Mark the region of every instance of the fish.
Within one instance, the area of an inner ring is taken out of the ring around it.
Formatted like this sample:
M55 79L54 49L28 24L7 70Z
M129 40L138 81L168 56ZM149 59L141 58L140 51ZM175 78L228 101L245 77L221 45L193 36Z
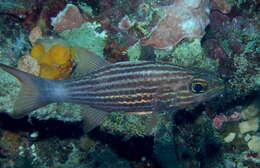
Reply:
M52 103L59 102L66 102L86 105L86 110L82 112L84 123L84 130L88 132L100 124L107 116L111 112L118 112L138 114L153 114L152 116L163 110L175 110L182 109L194 106L206 101L223 93L224 85L222 80L213 73L191 68L179 66L167 63L150 61L129 61L114 63L110 63L101 58L94 57L90 57L85 66L84 72L80 75L66 79L52 80L42 78L19 70L4 64L0 64L0 68L16 77L21 82L21 91L15 102L13 111L9 115L14 118L21 118L27 115L34 110Z

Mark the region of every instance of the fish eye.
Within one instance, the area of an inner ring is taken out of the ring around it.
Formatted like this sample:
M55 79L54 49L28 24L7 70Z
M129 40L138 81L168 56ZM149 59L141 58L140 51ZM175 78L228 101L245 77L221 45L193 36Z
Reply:
M207 91L208 87L208 86L207 82L203 79L195 79L191 84L191 91L196 94L203 93Z

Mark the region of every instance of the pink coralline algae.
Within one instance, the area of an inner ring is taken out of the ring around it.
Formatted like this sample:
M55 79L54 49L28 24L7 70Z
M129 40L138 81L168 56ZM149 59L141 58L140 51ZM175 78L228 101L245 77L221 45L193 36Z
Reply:
M238 121L241 119L241 113L237 112L235 112L229 116L225 116L224 114L218 115L215 116L213 120L213 125L216 129L220 129L223 125L223 124L227 122Z
M160 22L157 27L152 33L150 37L142 40L142 45L147 46L145 45L150 45L156 48L163 49L169 48L176 44L185 38L200 38L204 35L205 31L204 32L205 27L209 24L209 15L210 9L208 8L209 4L209 0L176 0L174 4L166 7L162 7L166 14L166 15Z
M67 4L66 8L57 15L56 17L52 18L52 20L51 24L53 27L55 31L60 32L65 31L63 30L71 29L75 27L79 27L84 21L83 17L80 12L78 8L75 6L71 4Z
M225 122L227 122L227 117L224 115L216 115L213 120L213 125L216 129L220 129L222 127Z

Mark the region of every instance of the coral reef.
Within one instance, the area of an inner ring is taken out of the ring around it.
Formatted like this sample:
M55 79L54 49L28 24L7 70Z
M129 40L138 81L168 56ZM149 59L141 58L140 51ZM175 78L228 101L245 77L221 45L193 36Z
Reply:
M259 89L259 76L260 72L258 66L259 68L259 43L260 45L259 36L260 27L259 24L259 16L255 14L252 14L256 16L252 18L242 18L241 16L235 17L231 20L225 16L222 15L216 12L213 13L211 29L215 39L211 39L212 42L208 42L206 47L211 53L211 55L220 61L219 72L224 75L228 77L228 84L234 94L233 97L245 96Z
M50 0L44 1L30 0L30 3L27 1L22 0L22 1L17 2L14 0L14 2L1 2L1 12L2 14L13 16L9 18L12 20L16 20L20 21L24 28L30 31L31 29L37 25L46 30L51 28L50 21L53 16L57 15L58 12L63 9L66 3L65 0L58 1L54 1Z
M28 40L26 30L19 24L17 24L17 21L12 21L9 16L7 16L3 15L0 20L0 35L1 33L0 41L1 55L0 59L5 61L8 59L10 64L15 64L16 60L21 56L27 54L29 47L30 49L30 44ZM9 58L5 58L6 57L7 57Z
M56 32L61 32L65 30L71 29L75 27L79 27L84 21L83 17L80 12L77 6L71 4L67 4L64 10L60 12L57 16L52 18L52 20L51 24Z
M187 1L177 0L174 5L168 7L164 7L163 10L165 10L166 15L160 22L157 28L153 31L151 35L148 39L142 40L142 45L151 45L157 48L165 49L171 47L181 41L182 39L195 37L200 38L205 34L204 28L208 25L209 21L208 17L209 13L208 0L199 0Z
M174 115L173 122L174 123L168 122L164 119L156 132L155 137L154 143L155 143L153 148L155 156L161 167L165 168L169 168L176 164L176 167L197 167L201 166L206 167L218 167L222 165L221 161L222 155L222 147L221 142L219 137L215 135L215 131L211 124L211 120L205 115L198 116L198 112L200 114L202 109L198 108L191 112L186 111L182 111ZM196 111L196 114L192 113Z
M109 1L100 1L100 11L99 15L102 19L100 22L102 26L107 32L108 39L106 42L104 53L105 58L112 62L128 60L127 52L128 48L134 45L143 38L150 35L152 30L157 24L161 18L165 15L163 11L158 7L154 1L142 1L140 0L132 2L125 0L121 3L119 3L115 0Z
M259 97L254 98L256 99L251 100L249 105L245 106L236 106L228 111L231 115L229 116L222 114L222 118L225 118L225 122L222 126L218 128L218 132L221 138L222 137L224 141L223 145L224 145L223 151L224 155L225 163L226 164L239 167L246 166L251 167L258 166L260 161L259 152L259 135L260 137L259 130L259 120L260 114L259 109L260 111L259 104ZM239 118L235 117L230 113L237 114L234 116L240 116ZM238 118L235 120L231 117Z
M70 0L54 1L49 0L11 1L2 0L0 4L1 16L0 23L0 62L36 75L52 79L59 79L68 77L84 70L84 56L89 54L102 56L111 62L130 60L151 60L168 62L183 66L199 68L215 72L225 79L227 86L226 96L206 103L195 108L178 111L171 111L172 117L167 111L158 116L158 125L153 128L153 135L145 131L150 119L150 115L126 115L116 112L112 113L100 126L89 133L90 137L82 134L81 106L64 103L55 103L34 111L26 119L14 120L6 115L13 109L13 103L19 91L19 84L15 78L0 70L0 113L0 131L0 167L37 167L41 168L52 167L132 167L137 168L174 167L243 167L254 168L260 166L260 138L259 119L260 115L259 98L260 83L259 14L259 2L255 0L243 0L239 1L229 0L138 0L134 1L126 0L74 1ZM55 16L60 19L50 20ZM60 20L59 24L53 23Z

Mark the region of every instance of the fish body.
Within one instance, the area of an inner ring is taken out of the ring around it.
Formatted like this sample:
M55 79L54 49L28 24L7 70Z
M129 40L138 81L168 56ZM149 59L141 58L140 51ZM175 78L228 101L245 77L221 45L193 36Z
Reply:
M168 109L180 109L192 106L208 100L218 95L222 92L224 87L222 82L215 74L192 69L164 63L141 61L134 62L129 61L127 62L121 62L113 64L107 64L88 73L79 77L61 80L49 80L34 76L2 64L0 64L1 68L17 77L22 82L22 89L19 97L16 102L14 111L10 114L15 118L19 118L40 107L55 102L68 102L87 105L95 109L93 112L85 112L89 122L95 122L91 127L98 124L104 119L108 112L112 112L116 111L134 113L151 113L163 108Z
M207 79L210 78L216 78L215 76L207 74L201 73L196 74L196 72L186 68L163 63L149 62L142 61L144 62L122 62L113 64L100 69L80 78L66 81L66 80L61 84L65 93L61 101L71 102L90 105L90 106L107 111L139 112L152 111L156 103L162 105L166 108L174 107L175 108L180 108L192 105L192 104L206 100L218 92L210 92L210 90L221 85L220 81L216 81L219 79ZM207 83L208 87L210 87L208 91L202 94L197 94L191 91L191 82L196 79L200 79Z

